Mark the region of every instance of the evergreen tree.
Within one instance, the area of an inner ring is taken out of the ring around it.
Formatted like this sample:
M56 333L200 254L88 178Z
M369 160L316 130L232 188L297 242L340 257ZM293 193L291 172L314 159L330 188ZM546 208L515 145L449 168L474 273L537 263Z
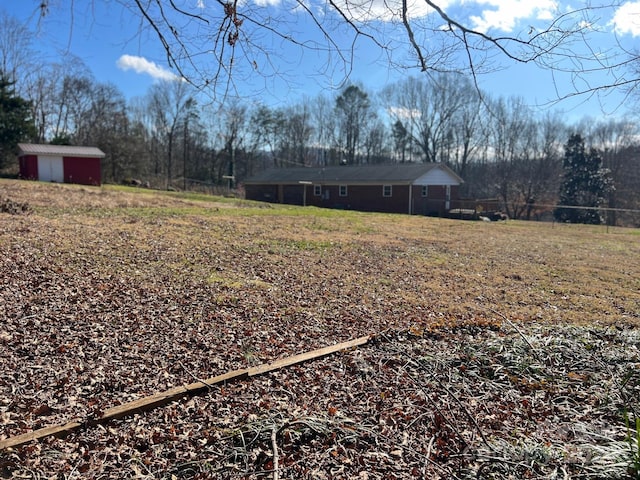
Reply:
M410 142L410 138L409 133L403 123L399 119L392 125L392 133L394 141L396 152L400 154L400 161L405 163L407 147Z
M22 141L27 141L35 135L35 125L31 118L29 102L16 95L13 82L10 82L0 71L0 168L4 167L10 158L14 155L17 144Z
M563 177L560 192L559 204L562 206L589 207L588 209L558 207L554 211L554 216L557 221L573 223L598 224L602 223L603 219L598 208L606 204L606 198L612 187L608 174L608 170L602 168L602 159L598 152L592 148L587 152L581 135L573 133L566 144L563 165Z

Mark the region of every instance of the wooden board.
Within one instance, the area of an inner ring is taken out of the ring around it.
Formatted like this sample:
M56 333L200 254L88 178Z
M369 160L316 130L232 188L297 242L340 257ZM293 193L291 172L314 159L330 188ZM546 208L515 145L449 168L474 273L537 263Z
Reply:
M236 370L198 382L173 388L165 391L120 405L105 410L103 415L99 419L101 423L120 418L139 412L147 411L153 408L165 405L184 396L197 394L210 389L210 388L219 384L244 378L248 376L247 368L246 369Z
M260 375L293 365L316 359L338 352L364 345L371 339L370 335L352 340L278 360L267 364L232 371L202 381L180 386L120 405L105 410L102 416L96 419L75 420L62 425L50 426L2 440L0 440L0 450L17 447L30 442L53 436L64 436L76 430L89 427L166 405L185 396L198 394L208 390L214 386L229 382Z
M73 421L63 425L50 426L3 440L0 440L0 450L23 445L32 441L52 436L63 436L83 426L82 422Z
M367 336L349 341L293 356L278 360L271 363L248 368L248 376L250 377L270 372L278 369L316 359L341 351L356 347L367 343L371 338Z

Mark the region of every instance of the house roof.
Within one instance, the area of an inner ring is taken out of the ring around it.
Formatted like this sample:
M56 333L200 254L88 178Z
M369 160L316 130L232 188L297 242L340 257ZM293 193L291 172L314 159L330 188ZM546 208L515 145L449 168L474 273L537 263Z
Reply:
M105 153L96 147L80 146L53 145L45 144L27 144L21 143L18 144L20 155L48 155L57 156L78 157L101 158L105 158Z
M444 164L436 163L425 163L421 164L397 164L319 167L307 168L303 167L293 168L272 168L259 173L244 181L245 184L296 184L302 182L310 182L316 184L359 184L363 185L370 184L407 184L412 183L431 172L439 169L460 183L463 183L462 179Z

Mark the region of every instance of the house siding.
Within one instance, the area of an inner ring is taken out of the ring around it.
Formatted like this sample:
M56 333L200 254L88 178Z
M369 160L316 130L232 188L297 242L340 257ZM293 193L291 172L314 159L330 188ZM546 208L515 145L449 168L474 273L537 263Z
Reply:
M414 185L449 185L453 186L459 183L453 178L445 171L439 168L432 170L426 174L417 179L414 183Z
M383 187L381 183L380 185L348 185L347 192L347 196L339 196L339 185L323 186L323 191L329 191L328 200L326 194L322 197L314 197L320 199L320 203L316 206L331 208L339 208L351 210L390 213L408 213L408 185L393 185L392 197L383 197Z
M305 185L295 185L245 185L245 197L250 200L297 205L313 206L317 207L387 213L409 213L409 206L411 201L411 213L419 215L442 216L451 208L458 208L459 204L458 196L459 186L455 185L450 185L450 196L449 209L446 204L446 185L428 185L428 197L421 197L421 186L397 185L392 185L392 197L383 197L383 185L348 185L346 196L339 196L339 185L321 185L321 195L314 195L314 185L306 185L306 199L304 193ZM411 188L411 200L409 196L409 188Z
M450 191L449 205L447 206L446 185L428 185L428 193L427 197L422 197L421 186L414 186L412 198L412 213L419 215L436 216L443 216L449 210L453 208L459 208L459 185L449 185Z
M325 169L272 169L246 181L244 185L246 198L252 200L329 208L388 213L407 213L423 215L445 215L449 209L458 207L459 184L462 180L445 167L438 165L414 165L409 168L397 167L329 167ZM385 196L383 192L384 184L392 188L392 196ZM428 187L426 197L421 196L423 185ZM344 195L339 195L342 187Z

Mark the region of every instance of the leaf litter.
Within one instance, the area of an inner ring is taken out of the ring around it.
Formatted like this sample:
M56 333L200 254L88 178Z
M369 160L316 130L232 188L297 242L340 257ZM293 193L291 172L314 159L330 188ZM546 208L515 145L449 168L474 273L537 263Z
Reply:
M30 204L30 216L0 215L0 319L0 439L79 418L97 418L107 408L185 383L374 333L373 344L254 378L234 382L152 411L0 453L0 476L11 478L637 478L640 459L636 425L640 387L638 266L628 260L638 253L638 240L628 233L541 227L536 237L520 223L492 226L419 218L352 214L327 218L292 214L235 215L230 208L201 212L199 202L180 199L180 207L196 208L183 214L172 211L173 196L144 199L134 193L3 181L2 185L18 203Z

